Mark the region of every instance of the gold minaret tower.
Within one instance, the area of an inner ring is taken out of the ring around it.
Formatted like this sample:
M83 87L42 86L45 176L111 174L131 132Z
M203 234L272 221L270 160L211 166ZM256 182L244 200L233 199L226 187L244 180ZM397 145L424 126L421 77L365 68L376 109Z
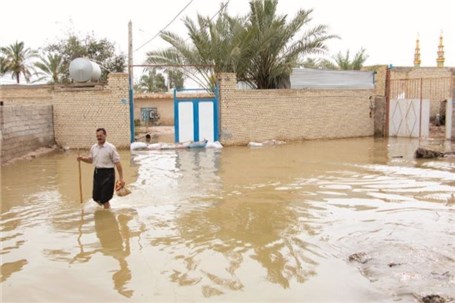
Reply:
M416 44L414 58L414 67L420 67L421 62L420 55L419 38L419 34L416 40Z
M442 30L439 39L439 44L437 54L437 67L444 67L444 63L445 59L444 56L444 52L443 47L444 49L443 42L443 37Z

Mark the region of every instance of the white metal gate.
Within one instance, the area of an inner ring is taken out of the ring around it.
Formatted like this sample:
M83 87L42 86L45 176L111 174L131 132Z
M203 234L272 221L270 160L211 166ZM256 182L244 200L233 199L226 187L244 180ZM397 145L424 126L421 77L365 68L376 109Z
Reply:
M400 99L391 99L389 105L389 136L404 137L429 137L430 106L430 100L408 99L402 98Z
M216 87L214 91L209 91L201 89L186 89L174 90L174 105L175 137L175 142L199 141L206 140L209 142L219 141L218 124L218 97L217 91ZM197 95L191 96L189 93L186 97L178 96L177 92L196 92L198 91L202 91L208 95L203 97Z
M444 100L450 100L451 92L455 82L452 78L446 77L441 78L431 78L395 79L386 81L388 85L387 93L389 102L387 110L388 120L388 135L400 137L430 137L430 116L433 117L440 111L440 103ZM445 114L447 122L451 123L451 114ZM450 134L446 129L445 137L450 139ZM450 111L450 104L448 104L446 111Z

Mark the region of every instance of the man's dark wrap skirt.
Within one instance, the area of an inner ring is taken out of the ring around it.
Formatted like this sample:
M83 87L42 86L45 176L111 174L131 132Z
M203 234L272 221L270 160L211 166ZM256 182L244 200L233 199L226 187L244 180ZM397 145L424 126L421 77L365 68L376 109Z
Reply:
M110 201L113 196L115 184L115 168L95 168L94 172L93 183L93 191L92 196L93 200L99 203L103 204Z

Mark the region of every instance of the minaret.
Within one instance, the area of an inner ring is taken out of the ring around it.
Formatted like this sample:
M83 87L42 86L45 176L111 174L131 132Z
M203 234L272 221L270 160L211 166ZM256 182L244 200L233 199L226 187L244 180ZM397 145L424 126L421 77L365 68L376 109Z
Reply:
M444 67L444 63L445 59L444 56L444 52L443 47L444 49L443 42L443 37L442 30L440 36L439 40L439 44L437 54L438 56L436 62L437 60L437 67Z
M416 40L416 44L414 58L414 67L420 67L421 62L420 55L419 38L419 34Z

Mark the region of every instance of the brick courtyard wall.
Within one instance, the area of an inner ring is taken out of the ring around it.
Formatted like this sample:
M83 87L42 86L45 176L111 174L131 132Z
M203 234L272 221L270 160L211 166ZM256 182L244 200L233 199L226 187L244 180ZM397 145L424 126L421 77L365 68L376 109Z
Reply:
M455 68L419 67L395 67L390 70L390 77L391 81L398 80L413 80L414 82L410 85L415 86L415 90L420 96L420 78L422 82L421 86L422 90L421 95L423 99L430 99L430 116L433 117L441 111L441 106L445 100L449 100L451 98L453 86L453 82L455 78Z
M5 104L9 105L32 104L37 104L41 105L46 104L51 104L52 97L54 86L52 85L0 85L0 100L5 102Z
M452 100L451 98L452 106L452 114L450 118L450 124L447 120L446 122L446 126L449 127L451 123L451 133L450 135L451 141L455 142L455 80L454 78L453 84L454 86L452 92Z
M53 111L51 105L8 105L0 106L0 127L1 149L1 165L14 158L22 156L43 146L51 146L54 144Z
M385 65L376 65L374 66L367 66L362 68L363 71L374 71L375 73L374 77L375 81L375 95L380 96L385 96L386 94L385 87L387 66Z
M55 89L53 98L54 110L55 135L57 144L64 147L75 148L88 148L96 142L95 135L95 130L100 127L104 127L107 132L107 140L115 145L120 149L129 148L130 140L129 116L128 83L127 74L113 73L109 74L109 84L106 86L96 87L64 87Z
M386 109L387 105L386 101L386 97L382 96L376 96L374 99L374 111L373 109L372 114L374 117L374 136L377 137L384 137L386 134Z
M225 145L242 145L252 141L259 142L272 139L290 141L309 139L328 139L354 137L372 136L374 132L373 124L374 120L370 115L370 101L369 97L374 95L374 90L344 90L334 89L330 90L308 89L245 90L236 89L236 74L221 74L218 79L220 87L220 142Z
M124 73L110 73L107 86L99 84L91 86L71 85L62 86L45 85L21 86L15 85L1 86L1 98L6 105L18 105L45 104L53 106L53 116L55 140L58 145L74 149L78 148L87 149L96 142L95 135L96 128L103 127L107 130L107 140L115 145L120 149L129 148L130 140L129 106L128 97L128 75Z

